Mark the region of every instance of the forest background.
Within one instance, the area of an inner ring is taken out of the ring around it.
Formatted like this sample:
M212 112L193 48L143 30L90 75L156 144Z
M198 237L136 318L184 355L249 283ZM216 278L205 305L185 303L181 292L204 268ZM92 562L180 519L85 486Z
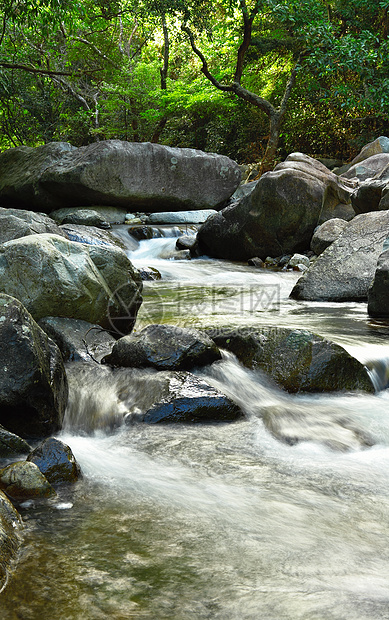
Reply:
M35 146L52 141L67 141L78 146L105 139L157 142L173 146L196 148L228 155L240 163L262 161L266 168L292 151L350 160L367 142L381 135L389 135L389 0L182 0L2 0L0 4L0 150L21 145Z

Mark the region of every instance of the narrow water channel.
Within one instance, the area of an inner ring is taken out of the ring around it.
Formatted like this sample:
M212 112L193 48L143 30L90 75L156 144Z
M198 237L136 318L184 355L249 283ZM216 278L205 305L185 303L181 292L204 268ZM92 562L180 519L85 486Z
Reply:
M22 555L7 589L0 597L1 619L8 620L148 619L153 620L380 620L389 618L389 391L367 394L290 396L271 386L263 375L245 369L229 354L223 360L201 371L201 375L240 404L246 417L234 424L181 426L113 425L95 424L96 431L85 434L66 424L60 438L71 446L85 475L74 488L63 491L59 501L45 504L28 503L19 509L26 523ZM154 321L189 326L281 325L307 328L340 343L375 372L387 373L389 330L369 321L365 304L317 304L292 301L287 298L299 274L273 272L204 257L189 262L170 258L176 239L165 237L130 245L130 256L136 266L157 267L163 279L146 283L137 329ZM73 400L81 418L93 412L96 418L120 420L126 413L117 395L124 377L112 382L112 376L92 365L81 373L76 366L68 368ZM289 446L268 431L269 410L275 416L281 434L291 428L300 441ZM135 379L127 376L127 389L138 399Z

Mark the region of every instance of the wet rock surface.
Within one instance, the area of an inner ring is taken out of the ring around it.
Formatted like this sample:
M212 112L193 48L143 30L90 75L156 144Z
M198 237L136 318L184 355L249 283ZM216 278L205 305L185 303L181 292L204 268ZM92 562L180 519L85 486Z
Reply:
M57 431L61 426L68 396L67 380L61 354L57 346L37 324L19 301L1 293L0 298L0 423L8 430L23 437L43 437Z
M46 478L51 484L68 483L74 483L81 477L81 469L74 456L70 447L57 439L53 438L49 438L45 440L28 455L27 461L35 464Z
M214 334L210 328L207 332L220 348L224 348L235 354L241 363L249 368L261 370L271 377L278 385L290 393L303 392L324 392L358 390L374 392L373 385L365 367L338 345L306 330L271 327L262 327L258 328L241 328L238 333L228 329L220 329Z
M194 329L177 327L169 325L150 325L138 333L119 339L114 346L111 354L105 357L103 361L113 366L132 367L136 368L151 367L160 370L187 370L199 366L210 364L221 358L220 352L212 340L199 331Z
M12 457L19 454L28 454L31 449L30 445L23 439L17 435L8 431L2 426L0 424L0 458Z
M88 245L72 242L56 235L41 234L25 237L0 245L0 290L19 299L36 320L48 316L60 316L85 320L109 329L118 329L121 335L131 331L142 299L140 293L142 286L140 277L123 251L113 247Z
M116 341L114 337L98 325L87 322L80 319L73 319L61 317L45 317L39 320L38 324L52 340L56 343L60 350L64 361L74 361L83 360L89 362L93 360L101 361L102 357L111 352L112 348Z
M0 491L0 593L7 584L8 576L12 563L16 558L20 543L19 537L19 533L22 529L22 521L20 516L10 501L2 491Z
M47 498L55 496L56 492L46 478L34 463L27 461L18 461L7 466L0 470L0 487L11 499L16 500L35 498Z
M166 374L166 381L161 398L143 413L136 414L128 418L128 422L140 421L148 424L171 423L229 422L241 418L243 414L239 407L233 401L200 378L185 372L177 372Z

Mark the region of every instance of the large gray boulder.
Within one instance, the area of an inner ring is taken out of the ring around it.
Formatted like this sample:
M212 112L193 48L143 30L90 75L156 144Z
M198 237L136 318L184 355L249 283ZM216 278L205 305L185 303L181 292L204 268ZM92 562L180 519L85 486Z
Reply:
M43 437L60 430L68 396L68 386L63 362L59 349L40 328L19 301L7 295L0 294L0 422L6 429L23 437Z
M202 332L191 328L181 328L170 325L155 325L148 326L141 331L119 339L113 346L112 353L106 356L103 361L113 366L132 367L136 368L151 367L160 370L188 370L198 366L208 365L221 358L221 353L212 340Z
M54 208L52 198L46 195L40 186L39 179L44 170L59 160L67 153L78 150L66 142L54 142L36 148L21 146L4 151L0 155L0 206L31 209L48 212Z
M385 249L380 255L378 259L377 265L372 283L368 291L368 312L370 316L377 318L389 318L389 249Z
M276 257L306 250L309 246L314 229L322 222L335 216L339 204L351 209L350 196L357 182L340 179L319 162L298 152L289 156L285 162L277 166L273 172L268 172L261 177L253 191L239 201L230 205L216 215L208 219L198 232L200 250L208 255L235 260L247 260L254 256L264 259L268 256Z
M328 220L316 229L312 238L310 246L311 250L318 256L337 239L347 226L348 224L345 220L338 218L335 218Z
M0 491L0 594L7 584L9 573L13 562L16 558L20 543L19 534L22 529L22 519L10 501L2 491Z
M20 209L0 208L0 243L2 243L25 236L36 234L49 233L64 236L66 235L51 218L43 214L37 213L30 211Z
M382 251L383 242L389 234L389 211L378 211L358 215L349 223L343 232L318 258L297 282L291 293L292 298L304 300L339 301L366 301L368 290L374 276L378 258Z
M13 296L20 300L36 320L48 316L58 316L82 319L109 329L115 329L122 335L129 333L133 327L141 299L142 280L123 250L109 246L95 246L72 242L56 235L42 234L29 236L3 244L0 248L0 291Z
M364 181L372 178L381 173L389 164L389 153L381 153L372 156L362 161L351 166L347 172L341 174L339 178L352 180L353 179L357 179L360 181Z
M243 328L239 330L218 329L212 337L212 329L208 331L217 345L234 353L242 364L250 368L262 370L281 387L290 393L303 392L324 392L358 390L374 392L374 387L365 367L340 346L306 330L271 327L259 327L257 328Z
M173 211L212 208L221 209L238 186L241 174L238 165L227 157L195 150L174 148L150 143L132 143L116 140L107 140L76 148L66 143L53 143L37 148L17 147L0 155L0 203L6 206L30 207L48 212L58 208L72 206L109 205L139 210L156 211Z

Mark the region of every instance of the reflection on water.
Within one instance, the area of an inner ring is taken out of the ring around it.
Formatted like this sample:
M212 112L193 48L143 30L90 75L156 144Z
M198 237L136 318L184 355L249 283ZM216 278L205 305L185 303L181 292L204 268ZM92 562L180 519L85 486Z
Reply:
M58 511L52 503L35 504L21 509L26 525L24 550L7 590L0 597L2 620L50 618L68 619L233 620L356 620L389 618L389 552L386 543L389 533L389 398L387 390L374 395L354 394L291 396L268 384L264 376L243 368L229 355L200 374L237 401L245 411L245 419L233 424L180 426L119 425L125 414L151 395L154 374L88 369L81 373L70 367L71 420L60 438L72 447L85 476L74 488L60 491L63 503L74 507ZM365 304L317 304L288 301L288 293L299 275L274 273L216 260L164 261L152 254L146 266L156 266L165 276L161 282L146 283L139 325L161 320L179 324L238 326L252 324L304 327L334 339L365 361L389 358L386 331L368 323ZM278 287L279 307L260 308L250 305L257 290ZM89 426L82 423L87 415Z

